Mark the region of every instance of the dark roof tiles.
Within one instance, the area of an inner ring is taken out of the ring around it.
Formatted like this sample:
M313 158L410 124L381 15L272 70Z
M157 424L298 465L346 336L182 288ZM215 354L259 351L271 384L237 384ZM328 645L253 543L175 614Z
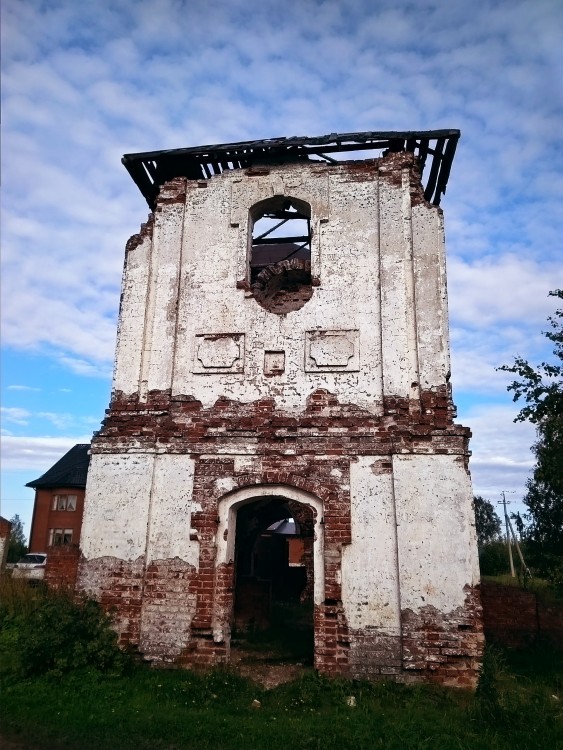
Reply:
M85 488L88 469L90 461L89 448L90 450L90 444L77 444L72 448L58 461L47 471L37 479L27 483L25 486L35 488L49 488L62 487Z

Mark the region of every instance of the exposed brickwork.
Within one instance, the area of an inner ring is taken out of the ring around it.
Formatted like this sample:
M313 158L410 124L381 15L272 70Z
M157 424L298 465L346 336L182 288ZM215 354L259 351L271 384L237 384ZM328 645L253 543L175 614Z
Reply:
M340 599L330 599L328 596L323 605L316 605L314 613L315 649L315 666L321 673L333 676L354 676L351 672L349 663L350 649L349 630Z
M176 177L169 181L161 188L156 208L156 212L158 213L162 211L164 206L172 204L177 204L184 205L186 200L187 186L187 179L183 177ZM197 187L206 187L206 183L202 182Z
M426 200L424 193L424 189L421 180L420 162L412 153L406 152L397 152L388 154L383 158L376 161L378 168L380 178L398 186L401 185L403 177L403 170L406 170L408 174L411 203L413 206L421 204L426 206L431 210L441 210Z
M190 639L190 626L195 610L197 596L196 589L196 572L192 566L178 559L152 562L145 571L142 610L142 620L140 649L144 656L155 661L174 661L185 649ZM150 633L150 638L143 641L143 633Z
M483 609L484 630L487 640L509 647L522 647L534 642L539 638L548 640L558 647L563 649L563 604L545 604L533 591L491 582L483 582L481 586Z
M141 225L140 232L131 236L127 242L125 250L126 254L134 250L147 238L152 238L154 229L154 222L155 220L154 213L150 213L146 222Z
M250 287L257 302L268 311L277 314L285 314L300 309L312 297L313 291L311 280L311 265L309 261L295 258L291 258L271 265L261 271L256 280Z
M201 457L197 461L194 479L194 501L203 509L192 516L192 527L197 530L200 552L196 611L192 625L192 636L196 645L193 652L195 662L201 664L208 658L210 664L227 658L228 644L218 641L211 648L210 639L218 625L228 633L235 573L230 565L215 570L215 541L218 525L217 506L222 494L215 481L220 477L231 476L239 488L265 484L286 485L299 488L316 495L324 501L325 560L325 584L326 598L332 602L328 608L329 626L341 600L341 589L339 580L342 545L350 543L351 529L349 487L349 462L337 457L329 461L313 456L286 456L274 454L237 472L232 458L223 456ZM323 671L338 671L334 664L342 662L343 654L332 649L317 652L317 667ZM325 628L324 608L320 608L316 616L318 628ZM336 467L340 469L340 476L336 477L330 472Z
M66 545L54 546L47 548L47 560L44 580L47 585L52 588L66 588L73 589L76 585L80 553L78 544Z
M423 392L420 401L388 396L381 405L381 415L375 415L350 404L340 404L335 396L323 390L314 391L308 399L306 410L301 415L289 414L276 410L274 399L261 399L247 405L221 398L208 410L191 396L171 395L169 391L150 392L145 402L136 394L131 396L115 393L100 432L93 440L92 451L119 452L133 446L147 448L166 446L167 452L200 454L213 452L220 446L233 445L250 439L258 455L279 454L298 445L300 453L325 456L384 455L413 452L428 453L451 453L466 457L470 430L452 423L455 412L447 387Z
M439 612L430 606L415 613L408 609L402 612L402 627L403 667L409 674L411 679L437 682L454 686L475 688L477 679L477 669L481 658L484 641L482 629L482 613L479 588L466 587L466 601L464 606L447 614Z
M315 607L315 665L323 673L361 678L432 679L457 685L472 685L481 642L476 602L449 617L436 612L403 613L404 638L372 632L350 631L344 614L340 581L342 547L351 541L349 478L350 463L356 455L375 455L374 473L391 472L391 457L395 452L456 453L466 461L468 430L452 424L454 412L447 388L422 394L420 402L387 397L378 416L339 401L334 395L320 389L309 396L306 410L300 415L281 413L271 398L244 405L221 398L210 410L189 396L172 396L167 392L150 392L146 402L116 393L101 430L93 441L92 452L120 452L129 447L151 450L165 445L167 452L189 452L196 460L192 501L201 509L192 515L192 529L199 543L198 572L180 561L158 561L143 572L142 565L111 561L100 590L102 603L119 611L121 642L139 646L149 659L175 661L190 666L205 666L228 661L234 582L233 565L215 566L218 503L224 492L218 479L231 476L235 489L266 484L286 485L308 491L323 500L325 545L325 602ZM252 442L255 459L238 470L231 455L222 455L226 446ZM313 575L309 571L308 596L311 591ZM299 520L299 503L291 510ZM312 547L307 558L312 568ZM149 634L144 643L140 632ZM300 522L308 523L305 513Z
M115 628L118 633L120 646L138 647L140 639L140 632L144 577L144 558L133 561L120 560L112 557L106 557L88 561L87 565L81 560L78 573L78 588L97 599L104 607L114 615Z
M350 674L357 679L396 679L402 670L402 652L401 637L379 633L372 630L365 631L351 631L350 636Z
M390 635L371 629L363 631L349 630L347 636L349 647L349 676L359 679L392 679L404 682L435 682L458 687L475 688L477 679L477 671L484 643L478 589L472 589L467 592L466 606L446 615L429 606L417 613L407 610L402 612L402 635Z

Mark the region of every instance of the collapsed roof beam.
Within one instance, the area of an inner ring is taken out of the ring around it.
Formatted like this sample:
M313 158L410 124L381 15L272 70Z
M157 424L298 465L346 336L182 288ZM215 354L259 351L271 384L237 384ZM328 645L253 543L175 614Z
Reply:
M439 130L412 132L366 132L328 135L316 137L299 137L281 138L131 154L124 155L122 162L145 198L150 208L154 209L160 187L167 181L175 177L185 177L191 180L208 179L226 170L245 168L257 165L306 161L312 156L334 163L337 161L326 154L374 150L394 152L408 151L414 153L419 159L424 185L424 171L429 157L431 161L429 174L424 187L426 200L436 205L440 204L441 197L446 191L447 183L460 134L459 130Z

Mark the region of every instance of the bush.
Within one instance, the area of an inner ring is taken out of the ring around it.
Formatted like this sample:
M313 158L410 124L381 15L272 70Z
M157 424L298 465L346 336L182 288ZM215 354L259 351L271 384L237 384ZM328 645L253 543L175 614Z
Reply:
M510 572L507 547L506 543L499 541L487 543L479 552L479 559L481 574L491 576L502 575ZM515 556L517 550L513 550Z
M80 668L91 668L105 672L122 672L130 659L118 649L116 633L111 629L111 620L96 601L83 597L74 597L71 591L53 591L43 587L31 588L23 581L13 581L5 577L0 588L0 656L4 665L4 671L18 678L50 673L59 674Z
M476 692L476 696L478 700L477 708L484 716L493 717L497 716L500 708L499 699L499 693L497 685L497 680L503 669L503 664L502 653L492 645L487 644L483 655L483 659L480 670L479 681Z

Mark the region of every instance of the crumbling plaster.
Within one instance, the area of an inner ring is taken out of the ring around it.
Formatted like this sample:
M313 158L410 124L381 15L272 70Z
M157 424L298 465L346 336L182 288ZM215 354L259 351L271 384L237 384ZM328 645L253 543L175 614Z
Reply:
M410 164L405 164L399 186L375 165L348 163L340 165L309 164L305 173L298 164L272 168L245 180L236 172L226 172L203 183L176 180L164 187L152 234L147 233L127 254L114 385L115 391L126 393L162 390L190 394L209 407L221 396L247 402L269 394L282 409L301 410L307 393L319 387L338 393L340 398L377 413L384 394L417 397L419 384L428 389L442 384L449 370L449 354L444 333L447 320L442 212L422 202L411 204ZM247 276L250 208L257 202L272 196L278 190L312 205L312 275L317 284L311 300L299 310L286 315L274 315L261 308L243 286ZM358 330L360 361L359 371L307 372L303 366L306 333L321 330ZM245 378L239 378L240 370L202 373L195 368L197 336L203 334L243 334L240 355ZM264 372L264 351L285 351L285 371L273 378Z
M195 665L228 662L234 581L234 550L237 508L258 498L281 497L310 506L314 513L315 665L326 673L370 678L383 675L416 679L438 669L444 683L473 685L481 641L476 548L467 460L467 430L453 424L454 409L450 397L445 256L442 211L424 201L411 154L399 153L366 162L292 164L230 171L201 182L177 178L163 186L154 216L127 245L112 400L102 431L94 440L83 526L79 586L119 610L121 642L137 645L147 658ZM284 315L267 312L252 296L248 269L253 206L277 194L310 204L312 297L299 309Z

